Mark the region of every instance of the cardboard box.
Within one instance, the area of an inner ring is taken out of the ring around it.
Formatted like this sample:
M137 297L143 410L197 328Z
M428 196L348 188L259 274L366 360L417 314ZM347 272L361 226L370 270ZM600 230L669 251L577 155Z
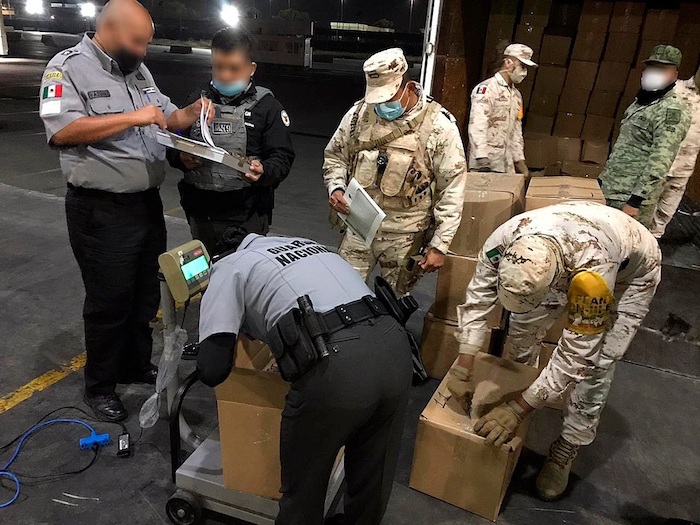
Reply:
M551 164L545 167L544 174L546 176L557 176L561 175L561 168L562 164L561 160Z
M451 396L444 380L420 416L409 487L493 521L497 518L514 469L521 451L527 430L527 421L520 425L513 440L497 449L484 445L484 439L473 433L473 422ZM535 368L487 355L478 355L473 375L478 386L485 381L497 384L500 390L494 397L497 403L510 399L533 382L539 372Z
M634 33L611 32L609 33L604 56L604 61L617 62L622 62L630 64L634 63L638 44L638 35Z
M567 72L566 68L559 66L549 66L545 65L538 68L537 77L534 92L538 94L553 94L560 95L562 91L565 81Z
M535 91L530 99L529 110L537 114L550 117L556 116L559 104L559 94L551 93L542 93Z
M491 10L490 12L492 16L495 14L509 15L516 16L518 11L518 0L492 0L491 5Z
M551 8L548 26L569 30L564 34L569 34L576 30L580 17L582 9L582 5L575 3L562 3L556 2Z
M604 165L607 161L610 151L610 142L584 141L581 157L581 162L589 162L601 165Z
M281 415L289 385L276 373L238 367L238 359L236 367L224 383L215 388L216 393L222 454L223 476L224 484L227 489L236 490L278 500L281 496L279 490L281 477L279 456Z
M579 31L576 36L574 47L572 53L571 59L576 61L599 62L605 46L605 38L600 33L594 32L583 32Z
M563 202L581 200L597 202L605 204L605 199L597 181L591 179L562 176L560 177L543 177L531 180L526 197L526 211L528 211L546 206Z
M522 23L517 26L514 40L515 42L524 44L532 48L535 56L538 56L541 48L541 45L544 32L544 26L527 24Z
M592 93L588 103L586 113L590 115L596 115L604 117L614 117L617 111L618 104L622 93L615 91L608 91L594 90Z
M563 176L569 176L583 178L598 179L603 169L603 165L574 161L563 161L561 171Z
M609 32L620 32L638 35L640 31L645 11L645 3L641 2L631 2L615 1L609 28Z
M599 64L595 62L576 61L572 60L569 65L564 88L565 91L576 90L592 91L596 80Z
M665 42L653 39L651 40L643 40L640 42L639 49L637 55L637 67L643 69L644 65L643 62L650 57L652 49L656 46L665 43Z
M633 99L641 87L641 77L643 69L641 68L634 68L629 71L626 83L623 98L628 99L631 97ZM619 106L623 105L622 101ZM626 104L625 107L626 108L629 104Z
M436 320L457 322L457 307L465 302L466 289L476 270L478 259L474 257L466 257L448 254L444 265L438 272L438 278L435 302L429 312ZM498 327L500 323L502 310L500 306L487 319L488 327ZM446 359L448 368L457 356Z
M597 33L604 38L610 22L610 15L605 15L589 14L583 13L580 18L578 28L578 32L590 32Z
M492 14L489 19L485 41L488 42L496 42L500 40L511 40L513 35L515 24L515 16L509 15L496 15Z
M589 114L586 117L585 123L580 137L586 140L605 142L609 141L614 125L615 121L614 117L604 117L602 116Z
M535 138L531 139L526 137L524 141L525 145L524 149L526 161L528 167L539 168L544 168L557 160L557 149L556 138L547 135L547 137ZM529 174L532 176L532 169Z
M556 137L557 150L556 161L578 161L580 158L582 145L582 141L578 138L562 137Z
M609 62L603 61L600 65L597 78L594 89L597 90L622 92L624 90L628 74L630 68L630 64L622 62Z
M543 35L542 46L539 59L541 64L548 64L566 66L568 62L569 52L571 48L572 39L570 37L553 35Z
M672 44L681 50L683 57L679 71L679 78L684 79L693 76L697 69L697 60L700 55L700 24L688 25L679 26ZM692 28L695 32L685 32L687 28Z
M514 215L522 212L524 208L525 177L521 175L511 174L468 172L467 177L466 189L461 222L450 247L450 252L464 256L477 256L484 243L494 230Z
M235 359L234 366L237 368L242 368L254 370L262 370L272 361L273 356L269 347L264 342L257 340L253 340L242 334L237 339L236 344Z
M559 100L559 111L565 113L585 114L587 108L590 95L590 92L582 89L568 89L566 86Z
M642 40L650 40L654 39L669 42L674 38L679 19L679 11L668 9L649 9L646 14L641 37Z
M611 16L613 10L613 6L612 2L605 0L585 0L583 7L582 14L597 15Z
M550 135L554 124L554 117L549 117L532 113L528 114L525 127L526 135L533 133L537 133L541 134Z
M557 117L554 131L554 135L558 137L580 137L583 127L585 119L585 115L582 115L570 113L562 113L560 112Z
M525 0L521 12L521 23L526 23L535 26L539 26L543 27L547 25L550 13L552 2L552 0ZM516 39L516 41L520 43L520 41Z

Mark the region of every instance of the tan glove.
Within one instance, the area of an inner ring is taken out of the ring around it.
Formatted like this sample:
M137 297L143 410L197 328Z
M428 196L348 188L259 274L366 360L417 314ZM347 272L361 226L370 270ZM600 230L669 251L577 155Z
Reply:
M526 177L529 177L529 170L528 168L525 160L521 160L516 162L515 163L516 172L522 174Z
M449 371L450 377L448 378L447 387L450 392L467 414L469 414L472 398L475 390L475 386L472 380L472 370L461 366L456 365Z
M480 436L485 438L485 444L499 447L511 439L512 435L525 417L525 413L522 407L515 401L511 401L495 408L478 420L474 427L474 431Z

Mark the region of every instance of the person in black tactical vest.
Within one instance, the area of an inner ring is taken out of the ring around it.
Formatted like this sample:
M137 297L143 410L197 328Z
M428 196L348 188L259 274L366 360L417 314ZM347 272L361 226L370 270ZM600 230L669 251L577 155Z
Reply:
M243 174L222 164L211 162L188 154L170 150L169 157L171 165L183 171L185 175L178 185L182 205L188 220L193 238L202 240L211 255L223 252L222 236L229 227L242 227L251 233L268 234L272 217L274 191L290 172L295 155L289 130L290 117L269 89L256 85L253 78L257 65L252 60L252 40L242 29L226 28L215 33L212 42L212 79L205 87L191 94L187 100L194 101L203 96L212 101L216 116L208 127L215 144L233 154L244 155L252 159L250 173ZM188 130L181 130L186 136L202 141L201 125L197 122Z

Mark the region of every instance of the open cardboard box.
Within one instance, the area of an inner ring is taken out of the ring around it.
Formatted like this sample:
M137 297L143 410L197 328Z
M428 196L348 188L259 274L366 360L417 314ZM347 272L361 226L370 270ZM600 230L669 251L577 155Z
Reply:
M289 386L275 370L274 360L269 347L259 341L253 341L242 336L237 343L235 367L227 380L215 389L216 393L221 444L224 487L272 499L279 499L281 473L279 452L281 416Z
M513 472L523 446L528 424L528 418L519 426L516 436L508 443L497 449L484 444L484 439L473 432L473 421L452 397L446 385L447 381L443 380L421 415L419 422L410 483L410 487L493 521L497 518ZM485 388L498 386L497 394L489 397L492 403L482 405L478 415L483 415L492 407L514 398L534 381L538 373L536 368L481 353L476 359L474 374L478 394L480 384Z
M578 200L590 201L605 204L606 202L597 180L577 177L553 176L535 178L531 179L526 198L526 210L528 211L567 201Z

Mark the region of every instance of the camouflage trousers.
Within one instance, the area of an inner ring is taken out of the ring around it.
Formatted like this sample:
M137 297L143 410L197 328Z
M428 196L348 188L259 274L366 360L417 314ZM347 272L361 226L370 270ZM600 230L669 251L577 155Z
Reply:
M569 393L566 405L561 436L572 444L589 445L595 438L601 415L608 397L617 362L624 356L649 309L661 276L660 266L643 276L626 283L619 283L615 290L616 306L610 326L601 344L597 365L589 370L584 379L568 387L563 395ZM509 334L510 346L510 358L518 362L534 365L539 354L540 344L546 332L566 311L566 304L551 295L536 310L523 314L511 314ZM562 368L566 369L569 363L580 361L584 356L593 353L587 348L581 348L581 356L562 356L558 346L550 359L563 364ZM557 367L546 367L541 373L562 374L561 369ZM572 333L565 330L564 337L573 337Z
M356 235L351 232L347 231L341 242L339 249L339 255L344 259L366 280L372 272L376 265L379 264L381 274L396 291L401 270L408 258L417 253L424 237L424 233L388 233L378 232L370 248L366 247L363 241Z
M667 226L676 212L679 205L685 192L689 179L688 177L668 177L664 183L663 189L651 221L650 231L657 239L662 237L665 232Z
M642 205L639 209L639 213L636 217L636 220L648 228L650 228L652 221L656 208L656 200L653 200L651 204ZM623 210L622 209L626 203L626 201L620 201L607 199L607 205L617 209Z

